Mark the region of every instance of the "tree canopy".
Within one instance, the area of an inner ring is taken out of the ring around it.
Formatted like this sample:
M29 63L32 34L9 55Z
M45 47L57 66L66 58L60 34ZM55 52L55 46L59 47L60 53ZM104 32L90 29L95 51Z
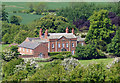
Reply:
M94 12L94 14L89 18L90 22L90 25L88 33L85 40L86 43L92 43L90 42L97 44L100 42L104 43L104 47L107 43L108 45L111 41L111 37L114 32L115 32L116 26L111 24L111 21L108 16L108 11L106 10L101 10L98 12Z

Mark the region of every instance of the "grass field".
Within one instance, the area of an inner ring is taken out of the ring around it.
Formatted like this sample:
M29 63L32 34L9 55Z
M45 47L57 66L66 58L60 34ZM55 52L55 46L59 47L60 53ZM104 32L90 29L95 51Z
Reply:
M13 15L21 16L22 17L22 21L21 24L26 24L30 23L36 19L43 17L45 15L35 15L22 13L9 13L8 19L11 19L9 18Z

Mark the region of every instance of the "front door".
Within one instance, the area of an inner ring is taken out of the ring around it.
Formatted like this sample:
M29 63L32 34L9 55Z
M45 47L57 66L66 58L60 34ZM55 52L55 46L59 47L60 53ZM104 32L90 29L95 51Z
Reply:
M61 51L68 51L64 48L62 48Z
M41 52L39 55L39 58L43 58L43 54Z

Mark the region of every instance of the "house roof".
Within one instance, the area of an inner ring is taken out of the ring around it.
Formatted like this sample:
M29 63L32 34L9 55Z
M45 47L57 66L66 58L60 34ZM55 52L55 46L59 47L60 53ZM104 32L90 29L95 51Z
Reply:
M81 38L81 36L75 36L77 37L77 41L84 41L85 39L86 38Z
M72 33L48 33L48 39L58 39L64 36L64 37L69 38L76 38L76 36Z
M35 48L42 43L38 42L33 42L29 41L25 41L23 42L19 45L18 46L18 47L22 47L31 49L35 49Z

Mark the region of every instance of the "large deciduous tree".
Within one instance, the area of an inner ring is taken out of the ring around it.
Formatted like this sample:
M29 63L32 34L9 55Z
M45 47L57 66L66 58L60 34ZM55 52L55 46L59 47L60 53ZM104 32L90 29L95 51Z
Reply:
M22 22L22 17L14 15L10 17L10 23L18 25L20 25L21 20Z
M107 45L107 51L116 55L115 55L120 56L120 29L119 29L116 31L116 35L113 38L111 43ZM120 27L119 27L120 28Z
M108 14L109 12L106 10L101 10L98 12L94 12L94 13L89 19L90 21L90 25L88 33L85 40L86 43L93 43L97 45L98 44L103 45L103 47L107 45L105 44L109 44L111 41L111 37L114 32L115 32L116 26L111 24L111 20L109 19Z
M30 29L35 29L32 31L35 31L37 37L38 35L39 37L39 31L41 27L43 30L43 34L45 31L45 29L48 29L48 32L52 33L53 32L60 33L64 33L67 26L69 28L69 32L71 32L72 28L74 28L76 33L77 29L78 28L74 27L76 26L70 23L69 22L67 19L67 18L60 16L52 15L48 15L46 16L45 16L31 23L29 26Z

